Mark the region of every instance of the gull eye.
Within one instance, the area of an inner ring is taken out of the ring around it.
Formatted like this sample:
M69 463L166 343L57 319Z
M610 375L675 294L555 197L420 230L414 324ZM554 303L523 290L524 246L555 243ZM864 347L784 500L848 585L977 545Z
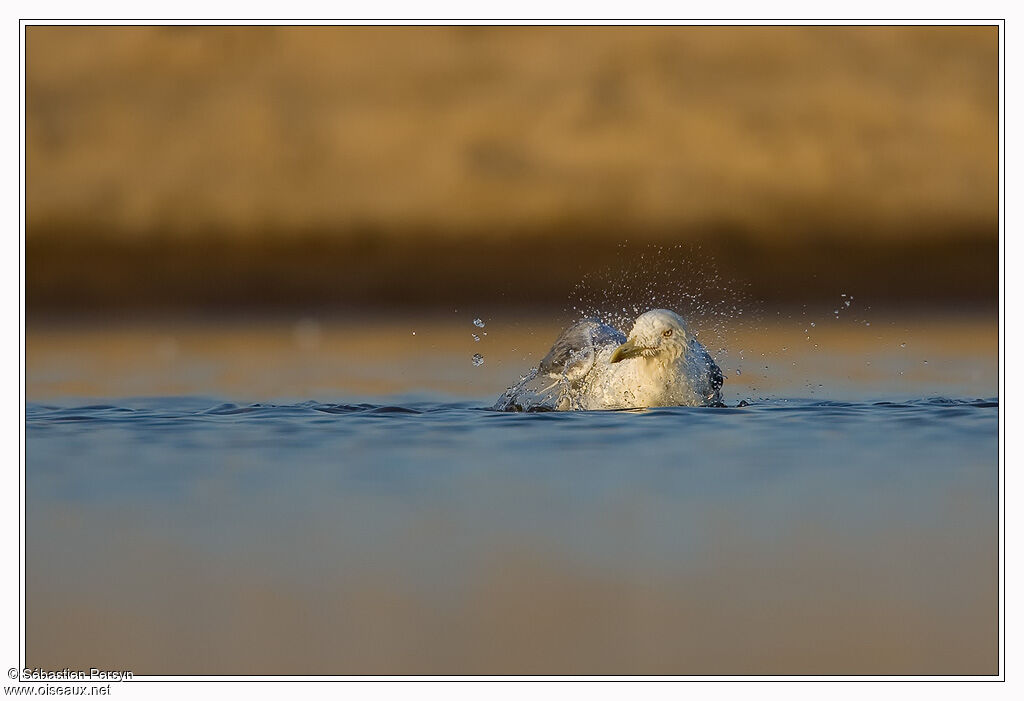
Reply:
M671 337L674 331L670 328L664 331L663 334L664 337Z

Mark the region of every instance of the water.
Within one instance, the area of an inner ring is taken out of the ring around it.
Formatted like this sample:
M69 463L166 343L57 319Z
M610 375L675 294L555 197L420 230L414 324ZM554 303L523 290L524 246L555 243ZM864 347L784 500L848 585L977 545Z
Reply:
M137 674L663 673L668 674L988 674L997 671L998 596L997 325L993 314L885 315L866 309L858 295L852 312L799 307L727 325L727 311L692 325L727 376L722 395L729 408L668 408L639 411L508 414L485 409L547 353L563 321L489 312L485 335L466 311L444 316L30 324L27 339L26 663L32 667L132 669Z
M997 672L997 400L987 398L768 399L740 408L664 408L632 411L508 414L486 410L487 401L395 394L380 402L238 402L229 397L178 396L92 401L31 401L27 408L27 665L133 669L136 673L347 674L413 673L992 674Z

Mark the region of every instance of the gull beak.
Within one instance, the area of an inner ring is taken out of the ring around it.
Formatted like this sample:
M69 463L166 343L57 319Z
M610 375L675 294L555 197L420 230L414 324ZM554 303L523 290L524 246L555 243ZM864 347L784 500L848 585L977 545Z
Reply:
M610 363L616 363L624 359L635 357L641 354L645 348L638 346L632 339L616 348L609 360Z

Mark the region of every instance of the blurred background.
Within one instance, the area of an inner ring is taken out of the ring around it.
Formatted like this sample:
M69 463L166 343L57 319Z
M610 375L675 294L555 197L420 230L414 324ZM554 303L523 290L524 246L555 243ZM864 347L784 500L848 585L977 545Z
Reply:
M196 328L250 348L280 345L309 355L336 331L345 339L355 333L338 319L397 321L395 333L411 344L416 319L436 331L428 347L443 355L459 343L459 363L448 382L436 372L401 386L485 394L502 389L512 371L493 362L503 356L519 370L544 352L579 300L619 303L579 289L584 280L633 284L647 270L640 253L672 249L672 290L703 295L716 312L714 342L725 349L739 342L728 335L753 318L794 317L801 341L809 309L828 322L849 293L862 312L856 323L885 314L896 335L910 333L901 319L932 315L973 319L959 335L985 339L993 380L998 288L998 35L995 27L29 27L26 31L26 287L29 339L29 394L196 392L229 371L173 373ZM503 342L488 337L490 363L473 376L466 359L480 348L468 339L472 317L503 323ZM357 390L354 384L332 382L339 369L326 368L314 378L266 387L274 396ZM85 363L90 337L104 345L95 365L68 375L68 365ZM146 360L139 383L120 382L126 358ZM393 390L382 376L363 388L377 393ZM707 316L708 304L679 309L691 317ZM671 305L650 295L629 304ZM237 347L221 360L237 368Z

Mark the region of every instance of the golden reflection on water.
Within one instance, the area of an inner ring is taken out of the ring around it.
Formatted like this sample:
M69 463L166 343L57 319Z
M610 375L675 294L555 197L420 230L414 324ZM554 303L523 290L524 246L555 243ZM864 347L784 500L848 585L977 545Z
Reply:
M984 548L963 548L959 539L904 525L876 540L820 524L795 522L765 553L756 535L736 530L724 513L712 526L707 551L696 561L642 571L582 567L549 550L546 543L521 540L495 545L470 567L453 573L445 591L403 575L402 564L383 559L356 573L345 573L346 561L335 562L330 577L308 576L268 560L255 562L243 552L216 556L175 543L131 517L110 533L119 533L117 581L86 574L72 586L39 576L40 567L29 569L28 664L48 668L103 666L155 674L996 674L998 655L997 539L988 537ZM417 523L418 535L407 535L408 553L445 533L445 520ZM975 501L981 496L967 487L960 497ZM987 499L963 508L988 508ZM295 545L316 546L315 538Z
M507 313L476 328L469 317L330 319L299 318L249 321L194 321L93 324L30 323L27 333L27 396L31 402L68 397L101 397L171 395L215 396L238 401L281 399L319 399L333 401L414 393L437 393L466 398L493 398L541 359L563 326L551 320ZM931 396L991 397L997 395L998 331L995 315L913 316L878 316L868 322L792 313L716 331L706 328L700 337L728 375L724 394L729 400L774 395L848 399L865 396ZM471 359L478 352L485 362L476 368Z

